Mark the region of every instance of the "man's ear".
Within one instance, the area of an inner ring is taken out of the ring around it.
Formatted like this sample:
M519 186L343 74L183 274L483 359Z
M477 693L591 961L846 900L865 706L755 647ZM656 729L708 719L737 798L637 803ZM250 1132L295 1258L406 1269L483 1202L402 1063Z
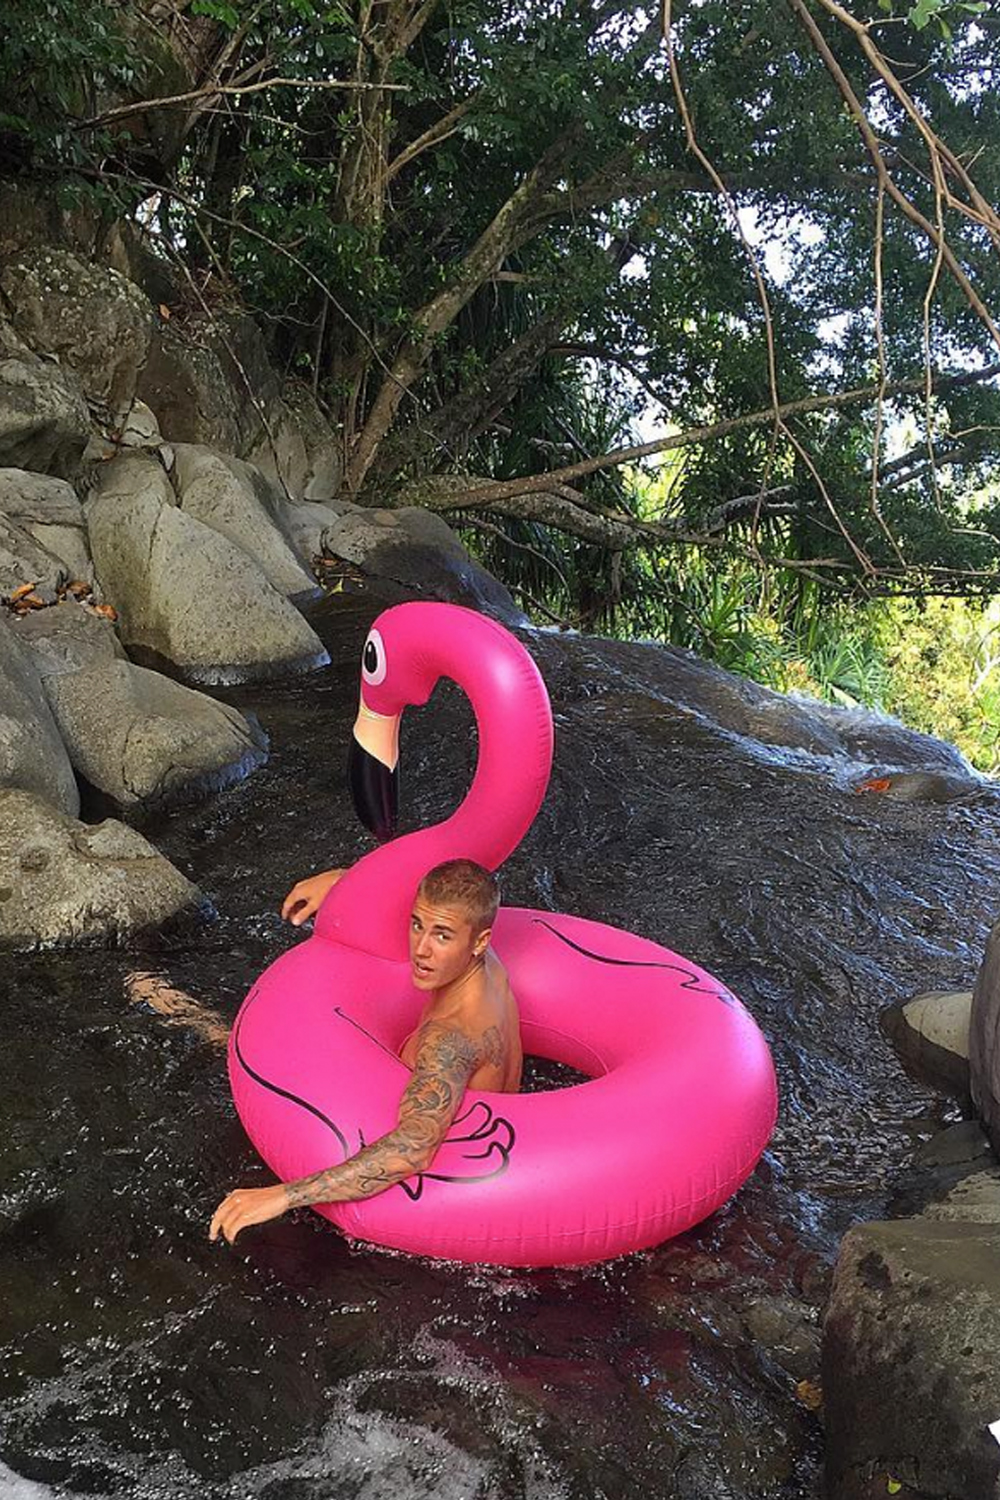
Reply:
M475 956L481 956L486 950L490 943L492 928L487 928L478 934L474 941L474 946L473 950Z

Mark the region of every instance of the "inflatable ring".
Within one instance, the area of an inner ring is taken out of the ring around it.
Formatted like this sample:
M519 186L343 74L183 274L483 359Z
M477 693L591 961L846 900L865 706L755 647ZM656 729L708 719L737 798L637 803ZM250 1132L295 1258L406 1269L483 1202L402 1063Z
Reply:
M427 1171L368 1200L316 1208L353 1238L443 1259L515 1266L585 1264L653 1245L692 1226L720 1206L751 1173L773 1130L777 1097L771 1054L754 1020L726 987L687 960L650 941L606 925L542 911L502 908L492 938L519 1003L524 1051L566 1062L590 1077L578 1086L530 1095L467 1093L448 1137ZM408 1072L397 1053L421 1013L422 998L411 984L407 940L411 902L423 873L443 859L468 856L495 870L518 843L542 802L552 759L552 723L546 689L529 653L497 623L457 606L414 602L381 614L364 643L358 736L381 734L394 769L396 726L406 705L425 703L441 675L455 679L469 694L479 727L479 759L471 790L451 819L379 847L356 864L331 891L318 914L314 935L279 958L259 979L246 998L230 1038L229 1068L236 1108L255 1147L283 1181L333 1166L394 1127ZM393 817L392 795L383 792L378 831L388 833ZM354 789L370 796L363 756Z

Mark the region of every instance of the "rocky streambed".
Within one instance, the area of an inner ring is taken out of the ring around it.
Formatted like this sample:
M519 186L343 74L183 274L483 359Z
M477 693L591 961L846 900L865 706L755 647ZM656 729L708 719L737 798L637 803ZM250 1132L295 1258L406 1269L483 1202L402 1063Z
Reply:
M265 1179L233 1118L217 1049L126 999L129 970L156 970L230 1017L256 973L295 937L275 914L283 893L304 871L356 857L366 846L343 792L342 757L356 703L358 651L372 613L393 592L372 582L312 605L308 620L330 662L316 672L216 692L226 709L268 737L268 762L195 805L148 808L142 834L216 912L113 950L6 954L0 973L6 1032L0 1075L0 1493L362 1500L401 1497L817 1497L822 1491L825 1417L831 1495L962 1496L995 1493L984 1417L996 1385L988 1335L956 1344L946 1383L924 1380L930 1354L906 1291L932 1280L907 1250L850 1238L830 1304L832 1270L845 1231L960 1193L933 1218L939 1302L946 1306L948 1269L962 1266L957 1303L981 1320L990 1303L988 1253L964 1259L943 1238L976 1238L955 1204L990 1201L993 1156L965 1126L947 1147L925 1145L959 1117L959 1106L906 1076L877 1023L883 1007L920 990L970 988L994 915L1000 863L997 799L946 747L867 718L777 698L673 651L545 633L525 635L553 695L558 745L549 800L503 875L508 900L618 923L679 949L718 974L751 1006L774 1048L783 1100L777 1133L755 1177L725 1210L682 1239L600 1269L508 1274L435 1265L348 1245L309 1215L264 1227L229 1250L206 1243L206 1216L227 1184ZM475 751L467 705L445 686L405 723L403 809L411 827L449 811L469 780ZM836 1327L821 1388L823 1310ZM856 793L873 774L906 792ZM851 1404L858 1391L873 1414L864 1427ZM538 1064L536 1085L561 1082Z

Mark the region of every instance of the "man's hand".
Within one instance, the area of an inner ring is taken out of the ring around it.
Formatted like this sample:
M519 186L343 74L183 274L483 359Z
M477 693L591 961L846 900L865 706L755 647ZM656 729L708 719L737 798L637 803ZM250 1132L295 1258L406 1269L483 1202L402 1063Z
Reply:
M281 910L282 917L297 927L315 914L329 890L335 885L346 872L342 867L320 873L297 883L286 897Z
M229 1193L217 1209L212 1219L209 1232L210 1240L215 1241L221 1233L231 1245L241 1230L251 1225L267 1222L284 1214L290 1207L287 1193L284 1185L280 1183L274 1186L258 1189L239 1189Z

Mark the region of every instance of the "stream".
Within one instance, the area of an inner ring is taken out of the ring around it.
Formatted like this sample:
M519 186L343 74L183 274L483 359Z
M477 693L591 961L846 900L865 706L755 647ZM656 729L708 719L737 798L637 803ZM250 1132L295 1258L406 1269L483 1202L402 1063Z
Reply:
M999 804L991 794L946 806L854 794L850 786L878 764L879 724L863 718L851 758L738 730L679 692L674 658L655 647L543 632L524 633L552 694L557 740L551 790L534 827L502 872L505 900L626 926L692 957L742 996L774 1049L782 1100L777 1132L754 1177L727 1207L680 1239L601 1267L521 1272L448 1266L348 1243L307 1212L244 1233L234 1248L207 1242L208 1216L228 1187L268 1182L231 1109L221 1050L127 999L125 976L135 968L157 972L231 1019L255 976L299 935L277 916L283 894L305 873L355 859L371 846L345 795L343 769L357 698L359 649L378 602L376 589L327 597L312 617L332 657L324 672L218 693L261 721L272 739L269 765L238 787L140 826L214 904L214 920L188 923L130 950L3 956L0 969L5 1032L0 1077L0 1497L29 1500L65 1495L157 1500L619 1500L643 1494L668 1500L804 1500L821 1494L822 1426L810 1395L819 1372L819 1319L840 1237L854 1220L883 1216L913 1148L954 1117L954 1106L907 1079L877 1028L878 1010L907 992L972 984L1000 887ZM404 831L447 814L469 785L476 747L463 695L446 684L404 720L401 807ZM564 1085L554 1065L532 1064L532 1087Z

